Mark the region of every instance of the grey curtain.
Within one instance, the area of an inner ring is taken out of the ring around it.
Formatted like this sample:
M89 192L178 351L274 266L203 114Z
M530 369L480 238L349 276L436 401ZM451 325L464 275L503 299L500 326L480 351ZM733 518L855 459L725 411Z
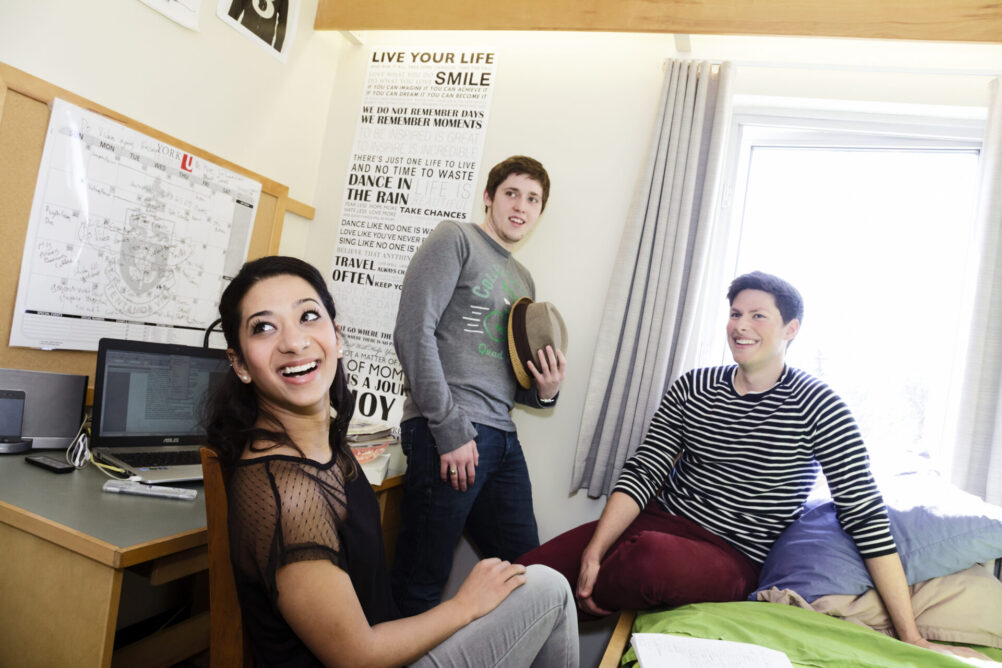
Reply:
M993 503L1002 505L1002 95L999 78L990 83L991 98L980 162L981 170L978 211L982 253L975 299L975 311L959 420L959 429L952 470L953 483Z
M617 256L617 271L610 285L592 366L572 479L572 490L586 489L593 498L610 492L628 455L637 447L668 383L692 365L707 258L728 125L732 69L729 64L668 60L659 116L648 157Z

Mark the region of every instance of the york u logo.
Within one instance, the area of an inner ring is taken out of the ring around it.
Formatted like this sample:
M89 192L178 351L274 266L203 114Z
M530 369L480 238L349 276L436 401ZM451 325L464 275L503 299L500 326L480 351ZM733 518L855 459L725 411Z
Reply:
M192 172L193 157L188 154L184 154L181 161L181 169L188 172Z
M181 438L177 437L167 437L162 440L163 445L164 444L178 444Z

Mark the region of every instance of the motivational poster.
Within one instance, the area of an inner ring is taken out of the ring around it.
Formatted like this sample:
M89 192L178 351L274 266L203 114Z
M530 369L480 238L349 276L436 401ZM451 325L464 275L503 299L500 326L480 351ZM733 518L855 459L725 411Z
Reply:
M476 187L495 75L495 52L476 49L422 49L410 48L376 48L371 51L359 117L345 185L336 252L329 276L337 304L345 343L345 364L351 386L356 392L356 416L398 424L403 404L403 375L393 347L392 337L403 278L411 257L430 231L443 219L479 223L474 204L480 201Z

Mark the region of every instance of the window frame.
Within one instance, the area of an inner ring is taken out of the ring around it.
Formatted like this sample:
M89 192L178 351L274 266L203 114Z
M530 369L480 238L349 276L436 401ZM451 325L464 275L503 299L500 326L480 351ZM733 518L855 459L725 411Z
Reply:
M752 153L755 147L884 149L961 150L981 153L987 109L955 108L935 109L936 115L931 115L928 107L904 105L884 105L882 110L839 109L835 100L827 109L824 101L809 101L806 106L790 106L787 101L742 103L736 99L732 112L717 210L707 266L707 295L724 295L728 283L737 272L742 221ZM699 346L698 359L708 364L731 363L726 346L719 335L720 323L726 321L728 311L726 300L712 301L701 310ZM951 437L959 414L959 393L965 370L968 337L955 353L952 375L942 402L947 411L937 419L928 421L924 427L923 442L938 433L944 440ZM974 259L966 268L965 284L975 286L980 256L977 250L982 233L974 223L969 241ZM939 451L936 463L945 476L950 474L952 444ZM969 323L974 314L973 290L962 296L961 314Z

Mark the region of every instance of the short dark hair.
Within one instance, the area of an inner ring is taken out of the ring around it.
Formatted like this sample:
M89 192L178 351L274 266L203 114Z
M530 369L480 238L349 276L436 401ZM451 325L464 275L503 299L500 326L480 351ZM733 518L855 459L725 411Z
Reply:
M733 305L734 300L741 291L751 289L763 291L772 295L781 314L784 324L789 323L793 318L803 322L803 301L800 294L794 286L779 277L759 271L755 271L737 277L731 282L727 294L728 303Z
M253 385L240 382L235 373L228 373L209 398L204 420L209 444L219 454L224 467L232 466L240 457L245 445L258 440L269 441L276 445L288 445L301 452L277 417L267 414L268 421L277 425L278 430L267 430L256 427L257 418L262 414ZM243 354L239 339L242 300L257 282L277 276L290 275L303 278L316 292L333 324L337 316L334 301L321 272L308 263L295 257L267 256L245 263L223 292L219 304L221 325L227 346L243 361ZM357 474L346 440L347 427L354 411L354 401L341 360L338 358L334 380L329 391L330 403L337 415L330 426L329 441L334 455L338 459L350 480Z
M542 188L541 201L541 211L545 210L550 188L550 181L547 171L539 161L526 156L516 155L508 158L494 166L489 173L485 190L489 193L492 201L496 195L496 191L503 181L513 174L518 175L524 175L540 183Z

